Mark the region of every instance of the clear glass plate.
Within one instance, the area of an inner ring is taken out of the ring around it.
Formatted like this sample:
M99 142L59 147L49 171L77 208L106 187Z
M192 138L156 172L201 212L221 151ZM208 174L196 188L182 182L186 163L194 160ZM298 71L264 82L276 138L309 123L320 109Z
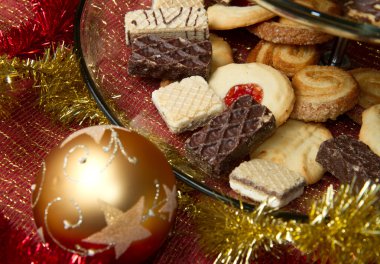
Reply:
M128 76L127 65L131 50L125 45L124 16L126 12L137 9L150 9L151 0L115 0L111 1L97 0L83 0L78 11L75 34L75 39L85 81L88 85L91 92L101 108L112 123L118 125L134 129L156 143L166 155L178 179L195 188L211 196L239 206L239 197L229 188L228 179L222 179L207 175L187 162L184 156L183 145L185 140L192 133L185 133L178 135L170 133L151 101L151 93L159 87L160 80ZM315 184L306 188L304 195L290 203L285 209L277 213L281 216L295 218L303 216L310 204L323 193L330 184L337 186L339 181L327 173L322 180ZM246 55L258 40L255 36L244 29L238 29L222 32L215 32L229 42L234 52L234 60L238 63L244 62ZM326 125L334 135L344 133L356 136L359 130L358 126L347 118L343 117L335 121L327 122ZM245 199L243 205L249 209L254 209L255 203ZM272 1L281 3L289 8L295 6L287 1ZM371 26L372 34L379 34L378 29ZM341 20L337 20L333 27L342 26ZM306 8L298 6L301 11ZM270 5L271 1L259 1L266 2Z

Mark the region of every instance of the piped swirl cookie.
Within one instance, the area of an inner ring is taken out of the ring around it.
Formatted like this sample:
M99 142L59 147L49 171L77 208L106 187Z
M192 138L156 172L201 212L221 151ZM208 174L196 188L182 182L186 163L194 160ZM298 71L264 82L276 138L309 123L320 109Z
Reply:
M261 63L255 63L237 64L233 63L218 68L211 76L209 80L209 85L223 101L227 94L236 86L248 84L259 87L262 93L261 100L261 104L266 106L274 115L276 119L276 125L279 126L287 120L292 111L295 99L293 89L289 80L284 74L272 67Z
M329 119L334 119L352 108L358 102L359 90L357 83L351 74L337 67L331 66L315 66L309 66L296 73L292 80L294 91L296 96L296 100L291 117L295 119L307 121L323 122Z
M314 65L318 63L319 59L319 53L315 45L308 45L302 46L298 45L294 45L276 44L261 40L255 47L248 55L247 62L257 62L266 64L270 65L286 74L289 77L293 77L295 73L309 65Z

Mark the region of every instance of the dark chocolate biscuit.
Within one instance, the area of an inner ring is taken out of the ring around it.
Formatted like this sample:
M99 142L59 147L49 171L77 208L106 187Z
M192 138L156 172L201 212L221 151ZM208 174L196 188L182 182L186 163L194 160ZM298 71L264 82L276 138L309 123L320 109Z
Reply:
M233 103L230 108L214 118L204 127L199 131L194 133L191 137L186 140L185 145L186 155L189 161L199 166L206 172L215 176L225 175L242 162L243 158L275 131L276 125L275 117L269 109L262 105L258 104L249 96L242 96Z
M326 141L322 143L316 157L316 161L320 163L325 169L341 181L341 183L351 183L354 178L356 179L356 183L360 188L368 179L374 182L378 182L380 178L380 157L373 153L367 145L347 135L341 135L337 137Z
M196 75L207 78L209 74L212 54L211 42L207 40L203 41L190 40L182 38L177 38L165 39L155 35L144 35L133 40L132 47L132 53L128 62L128 74L144 77L149 77L173 80L177 80Z

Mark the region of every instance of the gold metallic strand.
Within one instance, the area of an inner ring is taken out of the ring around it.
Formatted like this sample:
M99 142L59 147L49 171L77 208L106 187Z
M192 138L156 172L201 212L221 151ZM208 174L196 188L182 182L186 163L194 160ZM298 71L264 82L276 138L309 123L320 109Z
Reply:
M201 244L208 255L215 257L215 263L247 263L250 258L255 258L260 250L272 251L275 244L286 244L290 243L304 254L310 256L313 261L336 263L380 263L380 253L377 248L380 243L380 218L379 195L380 185L371 185L368 181L360 192L356 192L352 185L342 185L336 193L331 186L320 201L315 201L310 210L309 219L306 223L295 220L285 220L274 218L270 211L263 203L252 212L248 212L242 209L237 209L217 201L202 200L189 212L196 220L201 238ZM184 202L190 203L185 196ZM183 208L192 208L188 206L182 205Z
M11 100L11 93L18 89L16 84L21 80L31 78L34 82L34 87L39 95L39 105L47 112L51 114L54 120L65 124L86 122L90 124L103 124L108 122L89 93L84 83L80 72L78 60L73 52L72 48L68 48L62 45L56 48L55 53L50 49L46 50L44 57L38 61L14 59L10 60L4 56L0 58L0 119L9 115L10 109L16 103L15 99Z

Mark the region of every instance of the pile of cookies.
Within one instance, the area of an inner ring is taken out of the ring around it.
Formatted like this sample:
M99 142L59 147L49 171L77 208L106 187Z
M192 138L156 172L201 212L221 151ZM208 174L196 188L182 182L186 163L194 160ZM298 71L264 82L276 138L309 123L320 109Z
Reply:
M135 10L125 14L126 41L132 51L128 64L128 74L137 76L170 80L152 93L152 101L171 132L177 134L187 131L195 131L185 142L184 147L188 160L211 175L218 177L229 177L231 189L242 195L257 201L267 200L271 207L281 207L302 194L305 185L317 183L327 170L343 182L351 181L356 175L358 184L363 184L366 179L378 181L380 177L380 71L373 69L360 69L346 71L337 67L317 65L319 58L318 44L329 41L332 36L282 18L257 5L241 7L228 5L229 1L220 1L206 10L201 0L154 0L150 10ZM246 63L234 63L230 45L217 35L210 34L209 30L228 30L243 27L261 39L248 55ZM363 108L362 126L359 141L347 136L333 138L330 132L322 123L335 118L358 106ZM341 9L335 2L325 0L323 6L317 1L296 0L302 4L332 14L338 14Z

